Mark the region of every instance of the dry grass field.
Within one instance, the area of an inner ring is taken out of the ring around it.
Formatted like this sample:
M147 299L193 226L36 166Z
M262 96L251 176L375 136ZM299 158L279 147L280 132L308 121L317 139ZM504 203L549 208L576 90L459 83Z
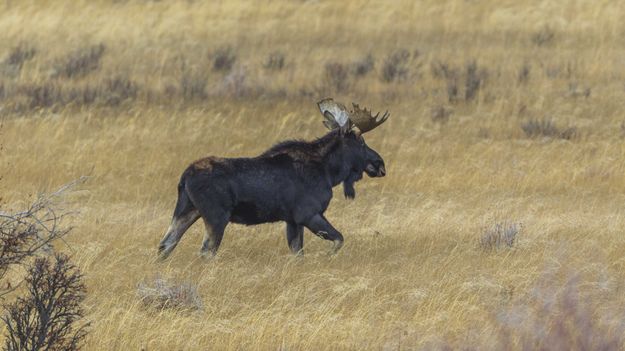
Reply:
M22 209L38 192L48 192L84 175L90 178L65 198L64 208L78 211L67 224L75 228L58 248L69 253L85 275L88 294L85 307L92 326L84 348L89 350L302 350L525 349L619 349L625 337L625 25L625 3L585 0L573 2L469 0L465 1L144 1L4 1L0 3L0 207L9 210ZM325 134L315 102L327 96L391 112L390 120L365 138L385 158L388 176L357 182L355 201L345 200L339 187L326 215L347 238L339 255L329 256L330 243L305 233L305 257L290 256L282 223L250 227L229 224L218 257L206 261L198 257L203 225L192 226L168 260L156 262L156 248L169 223L175 202L177 180L188 163L206 155L253 156L285 138L311 139ZM201 300L189 308L160 308L143 300L140 289L159 280L194 288Z

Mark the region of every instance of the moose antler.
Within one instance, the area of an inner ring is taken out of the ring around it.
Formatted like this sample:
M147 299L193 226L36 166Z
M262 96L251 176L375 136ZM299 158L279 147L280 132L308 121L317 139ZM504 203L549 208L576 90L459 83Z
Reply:
M326 98L326 99L319 101L318 104L319 109L326 119L323 122L326 127L331 130L338 128L341 135L346 134L352 127L352 122L351 124L349 113L344 105L335 101L331 98Z
M338 129L341 135L346 134L350 129L354 129L357 134L363 134L375 128L386 121L390 115L387 110L380 118L378 113L373 117L370 111L365 108L361 109L358 104L352 103L354 110L349 113L345 106L335 101L331 98L327 98L318 102L319 109L326 119L323 122L326 127L331 130Z
M365 133L377 127L386 121L390 115L387 110L380 118L379 116L379 112L374 116L372 116L371 111L365 108L361 110L358 104L352 103L354 109L349 117L355 128L357 128L360 133Z

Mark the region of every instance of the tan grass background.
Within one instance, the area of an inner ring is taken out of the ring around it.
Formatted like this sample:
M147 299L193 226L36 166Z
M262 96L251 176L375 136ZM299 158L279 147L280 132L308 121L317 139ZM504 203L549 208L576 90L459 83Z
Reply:
M40 191L49 191L85 174L91 178L67 199L67 207L81 212L70 221L75 228L64 247L86 275L88 319L93 322L85 350L320 350L351 349L396 350L475 345L496 348L503 311L530 304L538 286L547 286L558 296L568 276L577 276L581 295L589 298L593 320L606 324L609 335L624 335L622 326L625 234L625 140L625 5L611 1L343 1L3 1L0 6L0 58L20 44L36 48L36 54L16 73L2 75L0 145L0 206L18 210ZM338 256L328 257L329 244L306 233L304 259L289 256L282 223L251 227L229 225L217 259L203 262L198 256L202 225L192 227L168 261L155 263L156 247L171 218L179 175L188 163L204 155L251 156L286 138L312 139L325 133L313 102L328 95L393 113L390 120L366 139L386 160L388 177L358 182L356 201L345 201L338 187L327 216L345 235L346 244ZM137 95L115 106L99 103L56 102L49 106L33 105L24 87L49 86L52 91L102 85L112 76L123 77L137 86ZM204 307L199 311L157 310L143 305L137 294L137 284L159 277L197 285ZM79 78L53 78L55 68L74 50L102 43L107 48L97 69ZM477 244L486 229L500 222L523 223L516 246L486 253ZM374 56L375 68L362 78L347 74L348 86L339 90L327 74L326 63L352 64L368 54ZM532 120L552 120L558 128L576 127L575 138L528 137L520 126ZM386 83L383 78L385 60L400 49L410 53L403 78ZM464 102L466 65L475 60L483 78L477 98ZM448 100L448 81L433 73L442 62L458 72L459 101ZM212 70L214 51L228 45L237 57L228 73ZM203 98L184 99L183 76L205 78ZM271 52L282 52L286 65L276 72L263 68L265 60ZM439 107L451 112L447 122L432 117ZM527 81L518 78L524 66L530 67ZM541 43L540 34L554 36Z

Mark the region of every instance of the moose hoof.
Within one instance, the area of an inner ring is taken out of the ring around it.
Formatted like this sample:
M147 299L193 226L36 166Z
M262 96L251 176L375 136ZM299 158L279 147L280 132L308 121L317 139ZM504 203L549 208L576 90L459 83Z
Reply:
M334 242L331 254L336 254L341 248L343 245L343 240L335 240L334 239L333 244Z
M200 258L205 259L203 260L208 260L212 259L216 257L216 253L212 251L208 251L208 250L206 251L200 251L200 255L199 253Z
M172 248L168 248L164 245L160 245L158 249L158 255L157 259L158 261L162 261L166 259L170 254L173 249Z

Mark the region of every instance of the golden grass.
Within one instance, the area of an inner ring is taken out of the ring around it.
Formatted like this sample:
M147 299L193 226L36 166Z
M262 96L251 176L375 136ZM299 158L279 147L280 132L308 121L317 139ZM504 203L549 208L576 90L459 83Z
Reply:
M52 189L86 174L91 179L67 200L78 211L69 240L74 260L86 275L88 317L94 324L85 344L88 350L395 349L429 348L441 343L494 345L501 322L497 313L530 298L547 270L555 270L559 279L548 282L558 294L568 274L579 274L581 293L601 300L593 315L598 320L623 310L625 167L622 123L625 89L623 5L583 1L567 4L532 1L395 2L280 1L259 2L39 1L0 4L1 56L21 41L38 48L17 77L3 78L8 91L23 83L53 82L61 87L98 83L115 74L134 80L140 88L138 98L116 107L62 105L46 109L24 109L6 112L0 132L0 191L3 208L18 209L35 193ZM198 257L202 225L192 227L168 261L155 263L156 247L169 222L175 201L178 177L188 163L205 155L242 156L258 154L275 142L289 138L310 139L325 133L313 102L327 94L392 112L391 119L366 139L386 160L388 175L382 179L365 179L356 185L356 201L346 201L339 190L326 215L347 238L339 255L328 257L329 244L307 233L305 258L290 257L282 224L248 227L229 225L218 258L204 262ZM137 284L159 277L196 284L205 308L199 311L154 310L142 304L137 294ZM103 42L107 48L100 69L74 81L49 78L51 66L74 49ZM223 45L231 45L238 55L234 70L242 70L250 87L284 95L235 96L221 89L228 73L211 72L210 52ZM487 74L476 100L448 102L447 80L435 77L431 68L442 61L457 70L461 97L466 62L474 60ZM376 70L363 78L353 78L347 91L338 92L323 79L326 62L350 63L369 53L375 54ZM523 223L516 247L487 253L478 247L484 229L502 221ZM168 86L179 84L182 59L191 73L207 76L207 99L186 103L167 96ZM552 118L559 127L577 126L578 136L570 140L525 137L520 125L530 119ZM385 83L379 78L385 56L398 49L421 52L408 63L409 75L404 81ZM268 53L283 51L287 65L281 72L268 72L261 67ZM553 42L538 46L531 37L548 27L556 33ZM446 124L432 121L432 109L442 106L454 111ZM525 63L531 67L529 81L520 83L517 76ZM578 96L575 86L591 88L590 97ZM10 96L0 103L13 106Z

